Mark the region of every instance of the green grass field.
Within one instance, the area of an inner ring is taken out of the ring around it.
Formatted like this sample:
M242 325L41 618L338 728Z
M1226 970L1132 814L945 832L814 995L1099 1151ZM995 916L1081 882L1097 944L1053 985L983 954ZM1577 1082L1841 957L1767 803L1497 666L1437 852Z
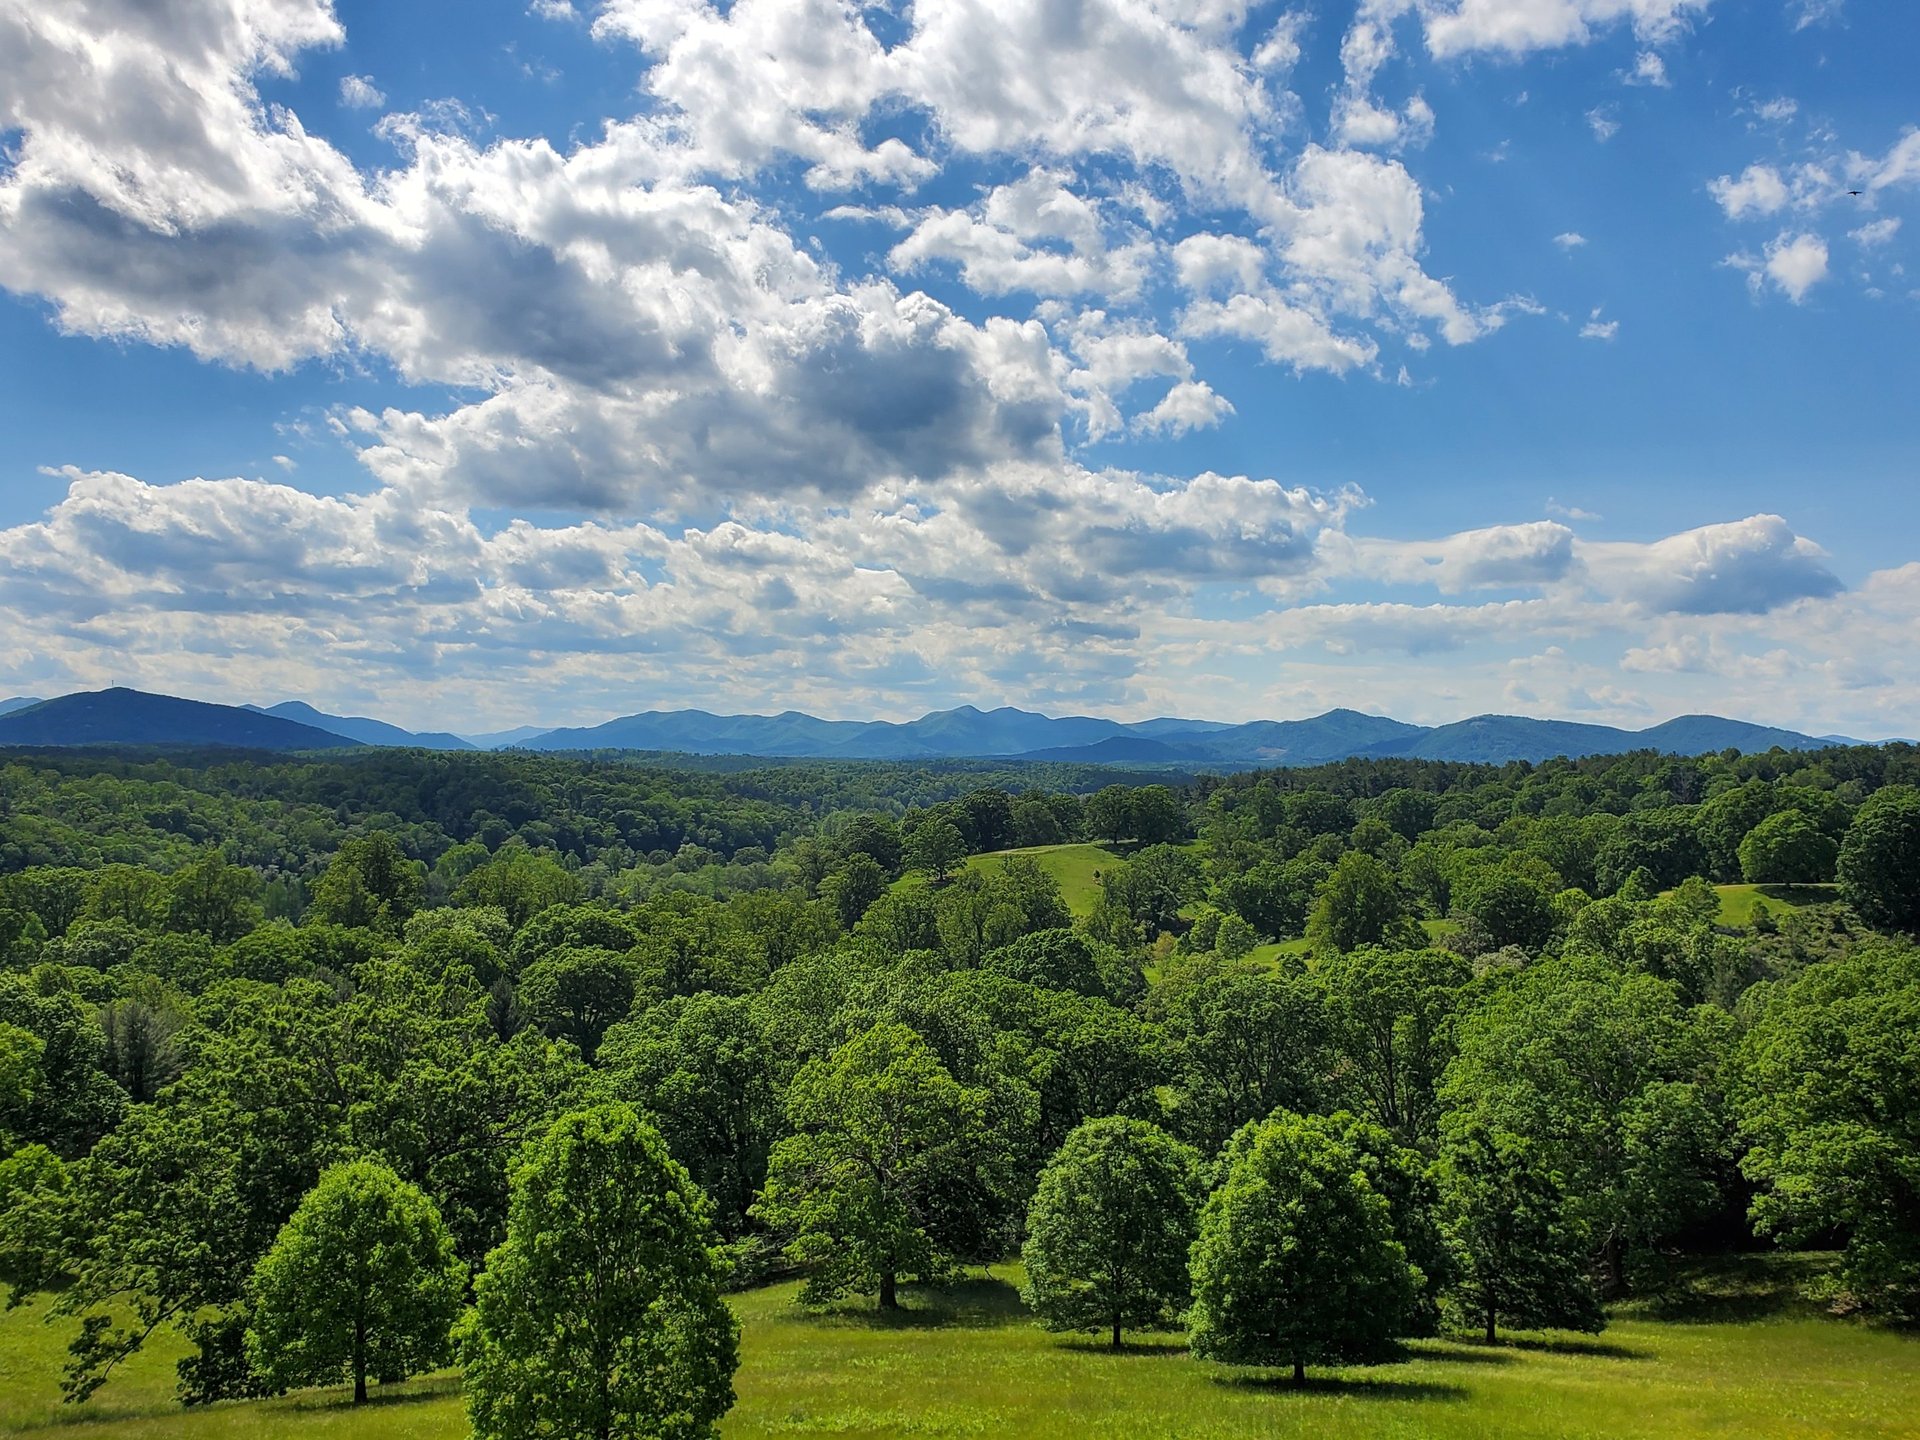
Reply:
M1100 894L1099 872L1125 859L1119 851L1104 845L1088 843L1076 843L1015 849L971 856L963 863L965 869L984 870L999 866L1009 857L1017 856L1031 859L1057 883L1071 914L1077 918L1090 914ZM923 886L926 882L922 875L911 872L894 882L894 887Z
M1744 929L1750 927L1755 901L1764 901L1777 918L1788 912L1819 904L1832 903L1838 899L1837 885L1773 885L1728 884L1714 887L1720 897L1719 924Z
M968 869L990 869L1015 856L1031 859L1057 883L1071 914L1077 918L1090 914L1100 894L1099 872L1122 861L1125 856L1108 846L1090 843L1076 843L992 852L971 857L965 862Z
M889 1321L852 1306L816 1316L796 1309L790 1284L736 1297L745 1330L736 1407L723 1428L727 1436L1123 1437L1236 1440L1240 1437L1806 1437L1912 1437L1920 1411L1920 1340L1813 1313L1791 1298L1804 1259L1775 1256L1722 1266L1678 1303L1632 1307L1602 1336L1526 1335L1491 1348L1468 1341L1419 1341L1406 1364L1315 1373L1303 1394L1263 1374L1233 1371L1192 1359L1174 1336L1151 1337L1116 1356L1094 1340L1045 1334L1022 1314L1010 1265L941 1293L905 1292L910 1312ZM171 1401L173 1347L155 1346L81 1409L59 1407L54 1377L68 1330L40 1324L36 1306L0 1318L0 1434L158 1440L162 1437L352 1437L454 1440L466 1431L454 1376L384 1388L358 1413L337 1390L185 1411Z

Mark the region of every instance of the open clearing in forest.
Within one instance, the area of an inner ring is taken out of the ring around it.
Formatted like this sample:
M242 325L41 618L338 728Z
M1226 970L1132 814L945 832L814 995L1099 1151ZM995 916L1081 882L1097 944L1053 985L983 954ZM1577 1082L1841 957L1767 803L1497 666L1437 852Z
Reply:
M1838 887L1830 884L1787 885L1783 884L1725 884L1714 887L1720 898L1719 924L1746 929L1751 923L1755 903L1762 900L1778 917L1788 912L1815 905L1832 903L1838 900Z
M726 1436L961 1437L1181 1437L1649 1437L1911 1437L1920 1407L1920 1339L1819 1315L1793 1299L1789 1281L1808 1267L1801 1257L1764 1257L1717 1266L1708 1283L1669 1307L1632 1306L1602 1336L1533 1335L1489 1347L1466 1341L1418 1341L1407 1364L1316 1373L1304 1394L1265 1376L1194 1361L1174 1336L1152 1337L1116 1356L1095 1340L1050 1335L1030 1323L1016 1299L1017 1266L1004 1266L940 1293L905 1290L909 1312L886 1320L857 1305L818 1315L796 1309L792 1284L735 1297L745 1327L737 1404L722 1430ZM354 1412L341 1391L306 1392L274 1401L182 1410L170 1400L177 1346L155 1346L80 1411L59 1407L54 1377L69 1329L40 1324L38 1304L0 1317L0 1434L102 1440L268 1437L457 1440L467 1434L455 1376L378 1388L373 1403Z
M1006 850L971 856L966 862L966 868L990 870L1012 856L1030 859L1059 886L1063 898L1073 916L1078 919L1091 913L1101 893L1100 872L1122 862L1126 857L1117 850L1101 844L1076 843Z
M1010 856L1030 859L1055 880L1072 915L1077 919L1091 913L1101 892L1099 873L1127 858L1119 850L1093 842L1020 848L979 854L967 857L962 868L974 870L990 870L998 867ZM925 877L911 872L894 883L896 887L925 885Z

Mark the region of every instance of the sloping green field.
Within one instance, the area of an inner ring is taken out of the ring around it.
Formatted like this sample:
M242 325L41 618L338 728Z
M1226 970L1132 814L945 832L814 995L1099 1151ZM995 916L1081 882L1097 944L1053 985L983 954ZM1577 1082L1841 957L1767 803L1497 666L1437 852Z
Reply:
M1756 901L1762 901L1778 916L1814 905L1836 902L1839 898L1837 885L1726 884L1714 887L1720 897L1719 924L1745 929L1750 926Z
M906 1292L909 1313L887 1322L856 1306L817 1316L795 1309L791 1285L736 1297L745 1330L737 1405L723 1429L726 1436L973 1437L1200 1440L1246 1437L1691 1437L1912 1437L1920 1411L1920 1340L1815 1314L1792 1302L1784 1285L1800 1265L1773 1258L1734 1268L1675 1309L1627 1312L1601 1337L1531 1335L1490 1347L1467 1341L1418 1342L1408 1364L1315 1373L1308 1392L1191 1359L1175 1336L1155 1337L1116 1356L1095 1341L1045 1334L1022 1314L1010 1265L942 1293ZM340 1392L309 1392L266 1403L232 1403L187 1412L170 1402L172 1346L157 1346L80 1410L60 1408L53 1378L67 1331L39 1324L40 1306L0 1318L0 1436L138 1437L352 1437L457 1440L466 1430L454 1376L384 1388L358 1413Z
M973 856L965 862L968 869L991 869L1016 856L1030 859L1056 882L1071 913L1077 918L1091 913L1101 891L1099 875L1102 870L1120 862L1124 857L1107 846L1090 843L1078 843L1009 850Z

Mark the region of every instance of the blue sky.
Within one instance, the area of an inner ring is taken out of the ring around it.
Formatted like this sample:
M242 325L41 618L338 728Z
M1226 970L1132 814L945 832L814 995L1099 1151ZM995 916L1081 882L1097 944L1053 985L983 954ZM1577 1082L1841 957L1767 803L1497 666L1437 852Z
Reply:
M0 692L45 694L117 682L218 699L299 699L441 729L580 720L669 705L899 717L962 702L1112 714L1287 718L1345 704L1435 722L1489 709L1643 725L1696 709L1861 736L1913 733L1920 694L1920 420L1917 9L1855 0L1328 0L1305 6L1209 0L959 0L863 8L820 0L371 5L302 0L82 0L60 7L0 2Z

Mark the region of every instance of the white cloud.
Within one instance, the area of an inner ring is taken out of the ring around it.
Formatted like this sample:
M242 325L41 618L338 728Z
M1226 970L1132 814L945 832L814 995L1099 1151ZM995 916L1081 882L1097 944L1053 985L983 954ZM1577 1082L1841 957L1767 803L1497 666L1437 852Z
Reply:
M1554 237L1554 243L1569 252L1577 248L1583 247L1588 244L1587 238L1578 232L1568 231Z
M1638 53L1632 70L1622 73L1623 82L1630 85L1669 88L1671 83L1664 60L1657 52L1648 50Z
M1336 568L1348 573L1404 584L1431 584L1447 595L1474 589L1526 587L1556 583L1566 578L1575 565L1574 533L1565 526L1550 520L1461 532L1429 543L1358 539L1344 541L1344 553L1338 536L1329 536L1323 543L1328 554L1341 556Z
M1590 43L1598 32L1628 20L1635 35L1645 44L1660 44L1674 39L1708 9L1710 0L1420 0L1429 50L1440 58L1478 51L1495 51L1518 55L1533 51Z
M387 96L377 88L370 77L359 75L348 75L341 80L339 90L341 104L349 108L361 108L374 109L385 105Z
M1142 235L1126 233L1103 215L1100 204L1075 193L1065 172L1036 168L1023 180L993 188L976 206L963 210L932 208L915 217L912 231L890 251L891 267L906 274L943 261L957 264L966 287L986 296L1025 290L1043 296L1098 295L1107 299L1135 297L1145 280L1157 247ZM1110 232L1119 232L1117 245L1109 242Z
M1801 303L1810 289L1828 274L1828 252L1825 242L1818 235L1803 233L1796 235L1782 235L1768 245L1766 252L1765 271L1767 277L1795 303Z
M1235 412L1230 402L1215 392L1204 381L1188 379L1175 383L1151 410L1140 414L1133 424L1141 431L1179 436L1195 430L1211 428Z
M1604 341L1612 341L1617 335L1620 326L1617 320L1605 321L1601 319L1602 310L1597 307L1591 311L1589 318L1583 325L1579 333L1580 338Z
M1843 587L1825 564L1825 552L1811 541L1797 535L1780 516L1762 514L1741 521L1705 526L1649 544L1595 542L1581 546L1580 557L1605 592L1650 611L1697 615L1724 613L1760 614L1804 598L1833 596Z
M1602 520L1603 516L1575 505L1564 505L1550 497L1544 507L1548 514L1578 522L1585 521L1589 522Z
M1786 207L1792 197L1778 170L1769 165L1755 163L1748 166L1738 179L1723 175L1708 183L1709 190L1728 218L1737 220L1749 215L1772 215Z
M1884 217L1849 232L1850 238L1863 247L1876 248L1890 243L1897 234L1902 224L1901 217Z
M1845 0L1788 0L1788 10L1795 20L1794 29L1800 30L1838 18L1843 11Z
M1610 107L1598 107L1586 112L1587 123L1596 140L1603 144L1612 139L1619 131L1621 127L1616 114Z

